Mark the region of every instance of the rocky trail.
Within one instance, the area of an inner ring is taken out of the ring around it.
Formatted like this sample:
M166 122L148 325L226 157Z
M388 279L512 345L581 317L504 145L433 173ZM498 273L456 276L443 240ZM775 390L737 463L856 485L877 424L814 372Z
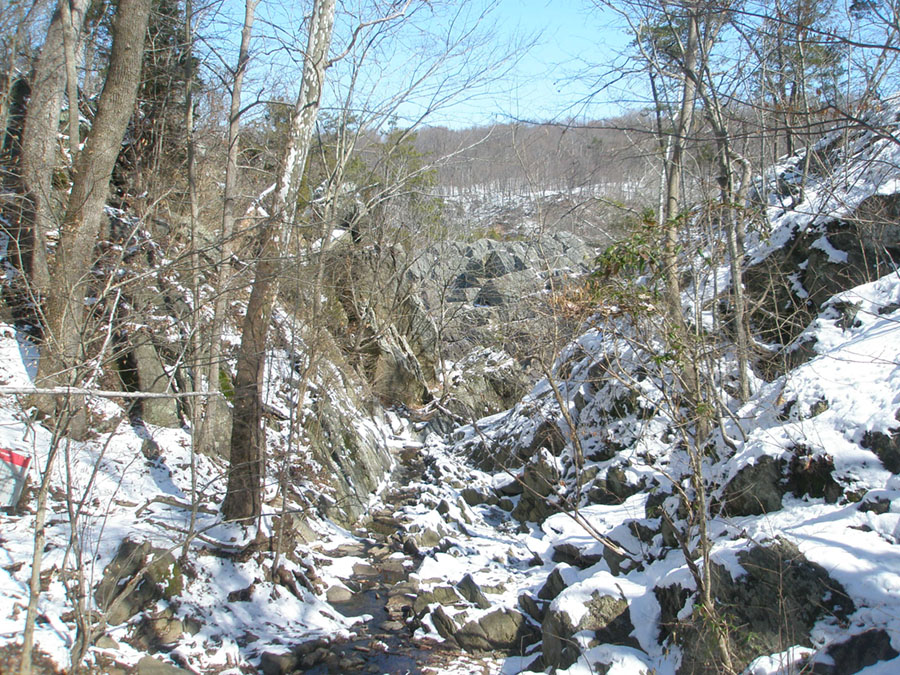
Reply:
M413 618L425 610L432 594L420 595L419 581L414 577L424 557L414 537L407 534L404 527L411 520L401 509L419 504L425 465L418 446L414 444L396 452L398 466L378 505L353 533L355 541L322 551L316 562L327 572L329 567L342 567L350 572L342 578L344 585L333 585L326 590L329 603L346 617L362 617L350 639L332 641L321 639L304 643L288 654L264 654L260 667L262 672L275 675L298 672L319 675L335 673L382 673L394 675L435 675L448 672L499 673L500 660L489 655L479 657L467 653L454 644L414 634L419 623Z

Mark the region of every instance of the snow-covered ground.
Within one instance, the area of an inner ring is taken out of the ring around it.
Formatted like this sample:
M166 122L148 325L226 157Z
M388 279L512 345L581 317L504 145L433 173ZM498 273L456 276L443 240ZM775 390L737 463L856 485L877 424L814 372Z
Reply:
M833 646L856 636L882 634L888 642L860 672L873 675L900 672L900 274L893 272L841 292L819 308L799 341L811 350L808 359L768 380L754 379L749 402L733 399L736 366L732 351L722 348L712 371L715 393L707 404L723 411L707 438L691 454L689 425L674 385L671 357L648 329L613 313L599 319L561 353L551 373L513 409L458 430L450 438L428 435L419 451L426 469L407 486L416 496L394 509L384 482L375 488L368 507L388 512L416 551L398 557L419 597L436 599L407 621L419 640L444 641L448 624L463 629L501 611L524 618L525 656L449 661L442 672L514 673L550 667L535 660L556 641L577 646L558 673L675 674L687 656L664 624L688 619L697 607L698 522L687 518L689 498L699 498L692 470L699 465L710 507L702 516L712 544L711 562L738 582L752 574L747 555L761 547L794 546L798 555L788 563L820 573L835 586L826 597L809 599L835 610L818 615L808 635L785 635L778 648L755 656L746 673L774 675L834 660ZM38 646L63 667L76 637L71 605L76 570L95 588L125 540L150 543L158 557L171 553L168 591L125 623L111 626L88 657L131 665L148 651L131 644L141 623L162 618L181 627L159 656L197 672L253 672L263 653L279 653L320 638L350 638L365 619L344 617L326 598L326 589L348 589L365 558L345 552L370 540L366 533L349 532L320 517L307 518L310 539L278 558L281 573L273 574L274 556L242 527L223 523L218 512L225 490L224 462L193 453L188 430L132 426L120 407L103 398L89 401L98 433L85 442L54 437L14 395L0 397L0 447L30 456L33 486L47 469L51 475L37 632ZM790 159L760 182L758 193L767 199L767 223L748 251L747 261L759 264L806 230L819 236L814 247L835 265L846 260L825 229L835 218L849 217L866 198L900 194L900 143L863 130L845 147L828 138L818 147L831 169L798 179L803 157ZM0 513L0 644L19 642L27 607L35 522L32 499L23 512ZM0 325L0 385L28 387L34 375L34 349L9 325ZM310 400L296 401L291 353L273 348L267 390L273 409L287 416ZM412 426L393 413L371 420L358 414L354 427L396 453L416 447ZM591 623L597 600L627 607L627 630L614 640ZM278 502L272 491L259 538L277 537ZM725 268L711 270L697 287L724 291L731 277ZM888 105L874 122L896 133L899 109ZM312 383L309 397L326 396L352 418L349 403ZM696 314L710 332L717 326L706 304ZM685 294L685 304L712 300L706 291ZM463 599L455 589L475 585L482 596ZM520 484L548 488L538 500ZM302 440L290 450L309 464ZM676 609L663 605L683 590L685 595ZM275 432L272 447L283 448L287 434ZM312 502L298 499L288 509L309 509ZM60 445L55 463L46 467L54 442ZM799 275L793 278L795 296L804 297ZM535 483L535 467L553 480ZM443 605L437 598L443 592L457 598ZM777 467L768 485L764 467Z

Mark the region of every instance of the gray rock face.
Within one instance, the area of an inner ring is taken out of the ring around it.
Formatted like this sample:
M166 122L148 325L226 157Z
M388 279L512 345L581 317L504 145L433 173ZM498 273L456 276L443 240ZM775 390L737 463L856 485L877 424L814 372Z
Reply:
M139 612L152 606L159 599L170 599L180 594L183 588L183 580L181 570L171 553L153 549L148 541L139 543L126 538L121 544L114 559L105 567L102 578L95 591L95 599L99 607L107 613L107 622L111 625L120 625ZM126 591L125 586L143 569L143 576L133 589Z
M316 460L324 467L328 482L334 493L323 499L320 505L327 516L344 525L351 525L363 514L370 495L376 488L384 475L390 470L392 459L389 451L382 439L359 425L353 414L354 410L364 410L363 404L349 388L333 381L333 395L316 398L313 404L314 414L307 424L311 444ZM343 406L337 400L338 396L351 405Z
M595 631L597 644L614 644L640 647L631 634L634 629L632 624L627 602L624 598L605 595L595 592L587 603L585 615L574 626L569 614L551 605L542 624L543 653L545 666L563 669L572 665L578 659L579 651L572 641L573 636L580 631L590 630Z
M519 321L523 326L540 320L539 303L549 279L562 274L582 274L592 256L591 250L576 236L563 231L525 241L501 241L482 239L472 242L443 242L432 247L411 266L408 276L417 286L427 309L441 326L442 337L448 358L461 359L473 346L486 344L497 337L490 334L491 326L500 322ZM474 327L485 327L483 334Z
M462 375L450 382L450 393L445 406L458 417L465 420L476 419L513 406L528 390L528 381L519 365L507 354L498 350L482 349L472 352L455 365Z
M530 270L524 270L520 272L513 272L487 280L475 297L473 305L478 306L494 307L512 305L544 288L544 281Z
M725 511L730 516L760 515L781 509L783 496L786 490L782 473L784 462L764 455L755 464L744 467L724 488L722 499Z
M823 567L807 560L795 545L781 538L769 544L738 553L738 561L747 574L735 579L721 566L714 565L713 589L716 607L725 625L753 627L751 631L737 631L731 636L729 648L734 665L740 672L753 658L782 651L784 635L790 635L791 644L810 645L810 632L817 621L827 616L843 621L856 609L842 585L831 577ZM700 608L696 608L691 619L669 623L665 611L661 624L664 630L673 628L679 637L684 656L679 673L712 673L719 660L716 638L699 617Z

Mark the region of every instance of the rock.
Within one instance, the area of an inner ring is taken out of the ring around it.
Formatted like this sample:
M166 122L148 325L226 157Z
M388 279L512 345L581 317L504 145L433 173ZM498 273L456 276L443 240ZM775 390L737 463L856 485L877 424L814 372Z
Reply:
M165 663L150 656L145 656L140 659L132 672L135 675L188 675L192 672L167 663Z
M859 511L864 512L871 512L877 515L882 515L890 511L891 504L891 500L880 497L871 497L873 498L868 498L859 505Z
M501 277L516 271L521 271L525 269L525 262L508 250L499 250L495 249L489 253L484 261L483 268L483 275L489 278Z
M470 351L457 362L457 368L465 373L465 377L450 382L446 406L455 415L464 419L478 418L495 413L513 406L528 389L528 381L522 369L510 355L503 351L495 349L478 348ZM504 458L498 458L501 465Z
M520 272L515 272L491 279L484 284L474 300L476 306L500 307L520 302L526 297L539 291L543 286L543 281L534 271L524 270Z
M442 606L438 606L431 614L431 618L437 632L445 639L457 644L455 637L458 627L452 617L444 610Z
M170 600L183 591L183 579L180 567L171 554L161 550L152 548L148 542L138 543L126 538L121 544L114 559L104 568L103 576L95 592L95 599L99 607L107 613L107 621L111 626L120 624L160 599ZM143 569L143 577L132 590L124 594L124 585Z
M596 564L605 558L603 554L589 553L581 550L574 545L569 543L554 544L553 562L567 563L581 569L586 569Z
M443 606L457 605L463 603L463 598L455 588L450 586L438 586L428 591L420 591L417 596L414 602L413 607L414 612L418 615L426 609L430 605L434 603L438 603Z
M141 454L149 461L154 461L160 458L162 453L159 445L153 438L147 438L142 441L141 448Z
M843 622L856 609L841 584L832 578L823 567L806 559L795 545L784 539L779 538L769 544L756 546L738 553L737 560L746 573L734 580L724 567L713 564L713 593L720 620L730 626L746 626L750 629L733 631L729 636L729 650L736 669L740 671L756 657L779 652L784 649L784 635L790 635L792 644L811 646L810 632L818 620L827 617ZM714 632L703 627L707 625L700 617L701 609L696 606L690 617L675 620L667 627L661 618L661 628L675 632L684 655L681 672L698 672L719 662L719 650Z
M227 602L249 602L251 601L256 582L255 582L248 586L240 589L233 590L227 594Z
M378 566L381 576L386 584L392 584L402 581L407 578L408 572L404 564L407 559L390 558L382 561Z
M566 444L566 438L555 422L551 420L543 420L535 429L531 441L524 454L520 455L520 459L527 460L531 458L538 449L543 448L548 449L553 456L559 456L565 448Z
M500 498L509 497L514 497L522 494L524 490L521 480L517 478L515 479L510 477L509 481L494 489L496 493Z
M538 592L537 597L543 600L552 601L572 582L566 580L563 572L567 572L571 569L567 563L561 563L554 568L547 578L544 584Z
M306 427L313 459L320 464L333 498L322 501L319 506L325 514L343 526L351 527L365 512L370 497L392 465L393 460L390 452L380 436L365 425L359 425L357 417L366 409L353 381L343 380L344 374L336 375L329 383L330 396L315 397L312 403L312 414L307 418Z
M509 609L498 609L483 616L477 620L463 621L451 617L440 607L431 615L437 631L446 639L451 640L467 651L477 653L481 652L502 651L512 654L523 654L526 647L537 640L537 632L522 613Z
M832 663L830 664L818 662L814 659L812 673L816 675L842 675L860 672L865 668L881 661L888 661L900 655L892 646L890 636L882 629L872 629L856 635L842 642L829 645L826 652Z
M861 446L874 452L887 470L895 474L900 474L900 429L891 431L889 435L879 431L865 431Z
M374 577L378 576L379 572L377 568L370 564L365 562L357 562L353 564L352 570L355 575L363 577Z
M525 648L538 640L537 630L531 625L523 614L515 610L509 609L498 609L485 615L479 619L477 623L487 638L491 650L503 651L514 654L521 655L525 653ZM465 648L465 640L459 643Z
M171 391L169 375L153 344L148 337L138 334L132 336L131 364L139 391L155 393L167 393ZM165 427L176 428L180 426L176 398L153 398L151 399L140 399L140 415L145 423Z
M541 623L545 616L546 603L537 601L526 592L518 596L518 605L526 615L530 617L537 623Z
M417 551L428 548L433 548L439 545L445 534L433 528L424 528L417 531L410 531L410 535L417 545ZM410 554L415 556L415 553Z
M281 653L263 652L260 658L259 671L264 675L286 675L295 671L301 666L301 658L298 654L291 652Z
M477 506L482 504L497 505L499 501L495 494L488 492L484 492L475 488L467 487L461 491L461 498L470 506Z
M232 422L231 408L225 398L220 396L213 396L208 400L206 410L201 425L197 446L197 450L201 453L211 457L226 460L230 457Z
M571 639L576 633L587 630L595 631L597 642L638 647L638 642L630 635L634 629L631 619L627 601L623 598L606 595L594 591L586 605L584 615L574 625L571 616L563 609L559 598L551 604L542 623L543 651L545 666L563 669L575 664L580 652Z
M836 503L843 493L842 486L833 478L834 462L830 456L817 456L813 457L810 451L806 450L792 456L788 469L787 487L796 498L805 495L814 498L824 498L827 503Z
M536 461L526 466L522 474L523 492L518 503L512 512L512 516L521 522L540 522L560 510L551 498L560 479L557 469L542 457Z
M119 644L114 639L107 635L103 635L98 638L94 641L94 646L101 649L119 649Z
M426 390L426 381L425 374L419 361L408 342L407 338L398 331L396 327L391 326L377 338L377 346L379 353L375 361L373 381L373 389L385 401L398 402L408 406L417 406L423 402L422 396Z
M754 464L743 467L722 490L722 501L725 513L730 517L754 515L760 515L781 509L783 496L786 490L782 473L785 463L782 459L777 460L769 456L762 456Z
M588 491L588 497L591 503L613 505L622 503L628 498L641 490L641 485L633 485L628 482L626 466L618 465L609 468L604 477L594 479Z
M326 598L329 603L343 603L348 602L353 598L353 593L347 588L343 586L333 585L328 588L326 592Z
M480 609L486 609L491 606L480 586L474 580L471 574L466 574L458 584L456 584L456 588L465 599Z
M167 609L156 616L145 616L135 628L132 638L133 644L143 650L156 651L163 647L175 644L184 633L184 627L182 621L175 617L171 609Z

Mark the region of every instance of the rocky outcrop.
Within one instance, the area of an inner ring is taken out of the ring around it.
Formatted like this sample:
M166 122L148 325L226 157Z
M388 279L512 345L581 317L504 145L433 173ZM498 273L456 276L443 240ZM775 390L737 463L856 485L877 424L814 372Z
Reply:
M831 577L823 567L806 559L796 546L781 538L740 552L736 557L744 573L733 577L723 566L714 565L714 597L721 625L751 628L728 632L729 650L735 667L741 670L756 656L781 652L784 647L784 636L789 635L792 644L811 645L810 633L816 622L827 616L843 622L856 609L841 584ZM674 635L683 652L680 675L713 673L719 663L718 642L713 630L696 609L686 618L681 613L676 617L672 612L682 612L681 608L662 600L663 614L660 623L665 634ZM669 592L669 600L680 596Z
M628 602L625 598L608 595L595 591L584 605L582 616L575 618L565 607L565 592L551 604L542 624L542 634L543 656L545 666L563 669L569 667L577 660L580 650L573 638L580 631L593 631L593 644L612 644L639 647L637 640L630 635L635 630L631 620Z
M106 622L111 625L120 625L139 612L151 606L158 600L170 600L181 593L184 583L181 569L171 553L153 548L149 542L136 542L126 538L121 544L113 560L104 568L103 576L94 593L97 604L106 614Z
M567 232L559 232L525 240L501 241L483 238L472 242L444 242L429 249L410 267L408 275L418 289L427 310L439 325L445 356L458 361L473 349L497 343L497 333L502 325L504 348L516 357L534 349L525 349L542 330L542 306L546 290L559 288L567 276L577 276L586 272L593 254L581 239Z

